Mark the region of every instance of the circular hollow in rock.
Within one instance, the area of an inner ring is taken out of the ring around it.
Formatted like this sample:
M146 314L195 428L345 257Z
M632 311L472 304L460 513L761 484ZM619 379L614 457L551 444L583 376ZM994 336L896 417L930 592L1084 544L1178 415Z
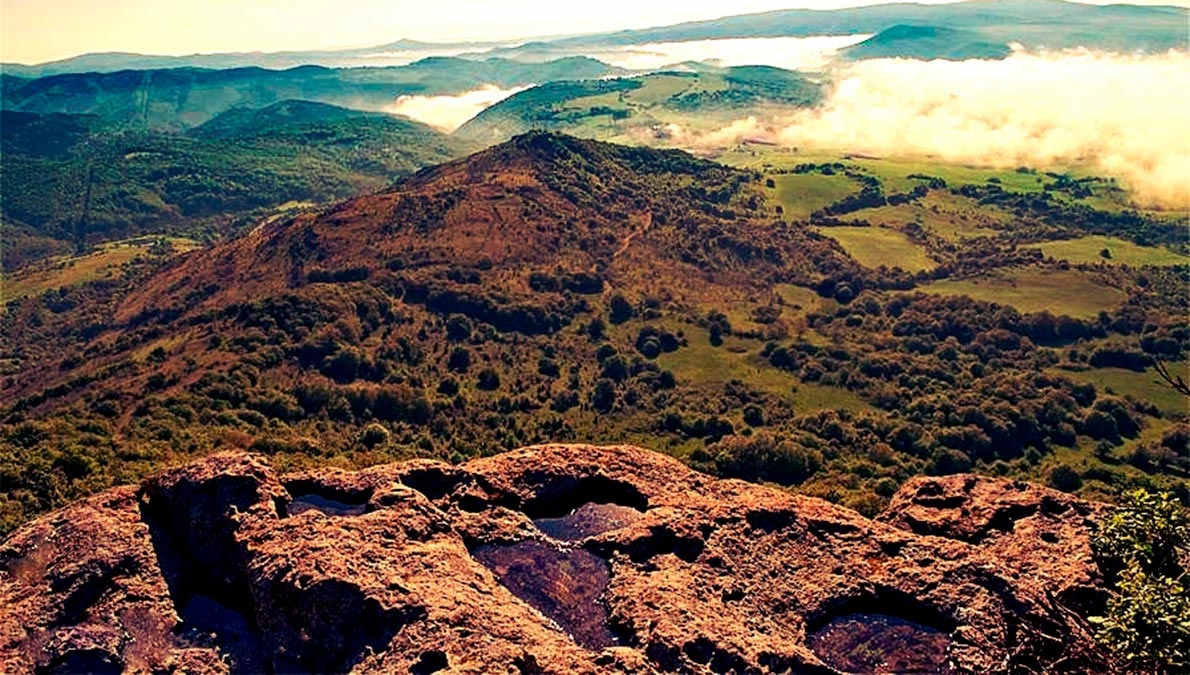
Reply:
M810 636L809 643L812 650L828 665L843 672L862 675L919 674L939 675L952 672L948 666L947 659L951 638L948 634L933 628L893 616L877 614L851 614L835 618Z

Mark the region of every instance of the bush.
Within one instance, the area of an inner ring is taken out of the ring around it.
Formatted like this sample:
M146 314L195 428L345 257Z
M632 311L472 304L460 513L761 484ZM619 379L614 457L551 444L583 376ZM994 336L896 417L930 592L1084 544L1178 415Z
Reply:
M602 293L604 289L604 281L599 275L580 272L567 275L561 279L562 286L567 290L578 294L591 295Z
M557 363L548 357L542 357L538 362L538 372L542 375L551 378L557 378L560 374L560 369Z
M557 292L561 287L559 280L555 277L547 273L535 272L530 274L529 279L529 285L531 289L536 292Z
M1175 454L1184 457L1190 454L1190 425L1182 424L1177 424L1166 431L1163 435L1160 443L1162 447Z
M752 427L761 427L765 425L766 421L763 409L755 405L750 405L744 408L743 419L746 424Z
M1113 440L1119 438L1119 431L1114 417L1102 411L1094 410L1089 412L1083 422L1083 426L1085 433L1093 439L1097 440L1102 439Z
M624 323L629 320L635 315L635 311L631 303L621 294L617 293L610 298L609 307L609 321L616 325Z
M1155 494L1142 489L1126 494L1123 505L1102 523L1091 544L1107 573L1118 578L1118 583L1107 606L1106 616L1090 619L1098 626L1096 637L1137 670L1160 673L1185 672L1190 665L1190 594L1186 590L1184 560L1190 549L1190 521L1184 508L1171 493Z
M616 398L616 393L614 381L604 378L596 381L591 397L591 404L597 411L605 413L610 412L614 406Z
M53 461L53 466L69 478L74 479L86 478L96 472L98 465L95 460L87 455L86 451L79 448L71 447L66 450Z
M822 467L823 459L820 452L784 439L778 439L770 434L758 433L749 437L737 436L728 436L709 449L715 452L714 464L719 475L753 481L768 481L786 485L796 485L802 483Z
M451 353L449 357L447 366L450 371L460 373L464 373L469 369L471 362L471 355L469 350L463 347L456 347Z
M636 350L648 359L654 359L662 353L667 353L675 351L681 346L679 338L665 330L650 326L646 326L639 331L635 343Z
M661 347L658 339L650 337L638 343L637 350L646 358L651 360L657 358L661 353Z
M1190 520L1184 507L1169 493L1156 494L1140 489L1126 494L1122 504L1100 527L1093 541L1096 553L1119 569L1130 558L1139 559L1143 571L1171 574L1182 572L1179 554L1190 551Z
M1110 647L1123 659L1148 672L1166 673L1185 672L1190 665L1190 596L1181 581L1166 576L1146 574L1136 561L1131 561L1122 573L1115 596L1108 602L1107 616L1091 618L1098 627L1096 636L1102 643Z
M605 336L606 324L599 318L597 317L592 319L585 329L585 331L589 339L593 342L601 341Z
M558 413L564 413L573 408L579 406L579 397L576 391L567 390L558 393L553 398L551 404L551 410Z
M627 361L621 356L617 355L609 358L603 361L602 377L607 378L616 382L622 382L627 378L629 371Z
M890 477L885 477L877 480L873 488L875 493L881 497L890 498L896 493L899 488L897 481Z
M437 393L447 396L455 396L459 391L459 386L457 381L451 377L445 377L440 382L437 389Z
M389 431L383 426L377 423L373 423L366 426L360 437L360 442L370 450L378 446L387 444L391 435Z
M498 374L493 368L486 368L478 374L477 386L480 390L487 391L493 391L499 388L500 384L500 379Z
M706 317L705 324L709 332L709 340L711 345L717 347L723 345L723 336L731 334L732 328L726 315L718 311L713 311Z
M368 366L366 356L359 350L348 346L325 360L321 372L341 384L346 384L355 381Z
M463 342L470 338L472 331L472 323L465 315L459 314L452 314L448 318L445 324L446 334L451 341L458 342Z
M1097 368L1116 367L1141 372L1145 371L1152 363L1151 359L1143 352L1126 346L1112 344L1096 348L1090 358L1090 365Z
M844 501L843 505L856 511L862 515L869 518L874 518L882 512L888 504L888 500L877 494L866 492L851 496Z
M1066 465L1060 465L1051 469L1047 478L1047 483L1050 487L1063 492L1071 493L1076 491L1082 487L1082 479L1078 472Z
M947 448L939 448L934 454L931 462L927 467L927 473L931 475L942 476L966 473L972 469L972 462L968 455L960 451Z

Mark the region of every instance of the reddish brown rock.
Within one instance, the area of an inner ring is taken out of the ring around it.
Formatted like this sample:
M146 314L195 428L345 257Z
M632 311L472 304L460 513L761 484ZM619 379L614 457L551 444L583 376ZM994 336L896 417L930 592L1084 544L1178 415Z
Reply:
M943 537L975 544L983 557L996 562L1016 584L1028 584L1034 592L1051 594L1067 607L1084 614L1101 612L1106 602L1106 593L1090 545L1088 533L1105 513L1105 505L1080 500L1058 491L1020 481L991 480L972 476L951 476L942 478L916 478L903 485L879 520L920 534Z
M260 457L225 453L158 476L138 489L115 490L25 526L0 546L0 671L94 672L649 673L657 672L836 673L837 669L925 668L957 673L1112 672L1088 634L1085 615L1101 606L1104 589L1087 541L1100 507L1036 486L964 476L914 479L876 522L822 501L737 481L720 481L691 471L673 459L630 447L553 446L524 449L458 466L418 461L353 472L330 470L278 477ZM591 502L630 508L584 508L570 520L556 520Z
M20 528L0 546L0 672L140 672L182 670L189 672L221 672L218 662L197 650L183 648L171 634L180 621L160 568L148 528L142 519L135 489L120 487Z

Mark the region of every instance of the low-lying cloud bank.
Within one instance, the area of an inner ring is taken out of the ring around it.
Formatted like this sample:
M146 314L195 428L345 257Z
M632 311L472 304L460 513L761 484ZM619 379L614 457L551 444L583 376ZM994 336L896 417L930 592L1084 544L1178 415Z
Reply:
M869 38L869 33L855 35L771 38L718 39L632 45L604 51L594 51L586 55L618 67L634 70L656 70L679 63L697 61L713 62L723 66L766 65L789 69L815 69L824 67L836 56L839 50L859 43Z
M1017 53L1003 61L926 62L896 59L868 61L839 67L833 74L835 84L823 106L768 119L746 118L710 134L692 135L673 127L669 131L676 143L690 147L721 147L747 140L760 140L790 147L836 149L880 155L928 155L951 161L1001 167L1022 165L1043 166L1089 161L1108 174L1121 177L1144 205L1190 209L1190 53L1180 52L1149 56L1126 56L1077 51L1051 54Z
M452 132L487 108L505 99L531 87L519 87L508 89L502 89L494 85L486 85L478 89L455 95L431 96L412 96L406 95L398 97L386 112L405 116L424 123L446 132Z

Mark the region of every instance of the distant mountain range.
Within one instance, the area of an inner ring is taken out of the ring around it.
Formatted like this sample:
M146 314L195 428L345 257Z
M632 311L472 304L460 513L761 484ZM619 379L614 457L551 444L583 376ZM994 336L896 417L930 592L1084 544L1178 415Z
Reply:
M368 67L403 65L434 56L451 56L463 53L476 53L495 48L508 46L508 43L431 43L404 39L388 44L347 49L270 52L238 52L171 56L116 52L92 53L35 65L11 64L0 64L6 74L30 78L70 73L97 72L114 72L122 70L147 70L183 68L230 69L234 68L257 67L281 70L303 65L320 65L326 67Z
M1030 49L1062 49L1080 47L1125 52L1156 52L1187 48L1188 9L1171 6L1089 5L1061 0L970 0L959 3L940 5L901 3L826 11L787 10L736 16L660 27L528 42L522 45L506 43L432 43L404 40L372 47L320 51L260 52L163 56L123 53L89 54L39 65L0 64L4 74L28 78L67 73L178 68L206 68L219 69L252 67L283 69L301 65L344 67L401 65L432 56L458 56L479 61L495 56L521 61L543 61L594 50L650 43L718 39L877 34L895 27L926 29L912 35L902 28L899 37L870 50L855 50L851 58L894 56L925 58L1002 58L1009 43L1018 43ZM958 38L964 46L955 51L943 38Z
M557 46L627 44L733 38L754 38L875 33L899 24L965 29L1005 42L1019 42L1027 47L1057 49L1079 46L1127 51L1158 51L1187 47L1186 22L1190 13L1186 9L1169 6L1089 5L1061 0L970 0L966 2L941 5L898 3L827 11L807 10L785 10L680 24L673 26L564 39L551 43Z
M0 107L3 111L3 225L9 233L4 262L10 266L76 247L271 207L291 201L323 202L380 188L403 174L533 130L547 130L603 140L671 145L675 134L708 132L765 107L811 106L820 101L828 78L763 66L725 68L712 63L680 63L649 73L612 66L590 55L613 54L628 46L671 41L853 34L872 36L839 52L840 58L999 59L1009 55L1014 41L1035 48L1094 47L1134 52L1184 47L1190 12L1176 7L1094 6L1056 0L975 0L949 5L892 4L831 11L787 10L656 28L531 42L434 44L404 40L368 48L304 52L215 54L173 57L96 53L38 66L4 66L0 76ZM388 114L399 96L453 96L485 87L533 87L487 109L450 136ZM382 58L417 58L403 66L360 68L314 65L371 63Z
M585 79L627 74L622 70L586 57L571 57L543 63L526 63L503 59L472 60L449 57L430 57L400 68L335 69L307 65L280 71L255 67L218 70L192 68L55 75L32 80L8 75L0 76L0 98L4 109L38 113L60 112L96 115L113 125L125 128L175 130L198 126L222 112L238 107L262 107L293 98L364 110L386 110L399 95L435 95L463 93L488 84L507 88L565 79Z

